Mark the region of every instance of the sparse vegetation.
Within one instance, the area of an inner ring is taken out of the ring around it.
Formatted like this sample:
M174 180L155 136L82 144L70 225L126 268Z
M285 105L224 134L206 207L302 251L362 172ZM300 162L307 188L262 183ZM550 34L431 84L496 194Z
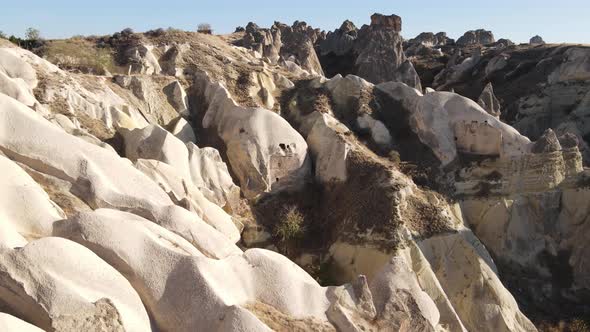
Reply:
M335 331L334 327L330 324L314 318L313 317L301 318L296 318L283 313L275 308L262 302L247 303L245 307L248 310L268 326L274 331L309 332L307 331L320 332L331 332Z
M197 32L202 33L208 34L212 34L213 32L211 25L208 23L200 23L197 28Z
M275 228L274 234L279 240L283 241L287 241L299 238L303 235L305 229L304 222L304 218L303 214L299 211L297 207L291 206L285 210L279 223Z
M338 267L335 263L333 258L329 257L326 261L320 263L314 266L310 266L305 270L310 273L319 284L323 286L332 286L340 284L335 276L340 272Z
M18 46L28 50L34 50L41 47L45 44L45 41L41 38L41 34L39 30L34 28L28 28L25 32L25 39L12 35L8 37L0 31L0 38L8 39L9 41Z
M563 320L555 323L546 322L542 322L538 325L539 331L546 332L590 332L590 319L575 318L568 321Z
M284 253L288 253L289 246L299 239L301 239L305 233L305 219L303 215L296 206L290 206L284 210L278 222L274 228L273 234L283 248Z
M71 70L101 75L105 75L107 71L112 72L117 71L114 64L112 51L109 47L103 48L97 48L94 43L82 38L76 38L67 40L57 40L46 43L38 53L51 62L66 70Z
M4 39L8 39L7 35L2 31L0 31L0 38Z
M41 35L40 30L30 27L26 30L25 34L25 38L32 41L41 39Z

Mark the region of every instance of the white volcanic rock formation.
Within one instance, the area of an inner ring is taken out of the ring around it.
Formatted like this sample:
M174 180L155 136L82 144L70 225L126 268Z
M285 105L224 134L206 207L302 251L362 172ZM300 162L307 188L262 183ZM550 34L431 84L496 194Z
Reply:
M223 141L231 168L238 178L244 195L248 198L252 198L264 192L269 191L278 187L296 185L304 181L310 171L310 162L307 151L307 144L300 134L291 127L288 122L278 115L268 110L261 108L249 108L240 106L233 100L228 91L222 84L212 82L206 74L201 74L196 79L196 83L208 106L202 115L202 126L207 129L212 129Z
M481 155L500 156L504 158L517 157L529 152L531 143L529 139L519 134L516 130L497 119L484 110L476 103L467 98L449 92L432 92L422 96L418 91L398 83L391 82L382 84L376 87L401 103L411 111L410 116L415 126L415 130L422 142L430 146L435 154L444 165L453 161L457 156L458 152L467 152Z
M150 330L149 318L138 295L125 278L88 249L68 240L50 237L33 241L22 248L16 249L0 248L0 306L45 330L70 331L86 330L91 331L143 331Z
M61 331L497 331L536 331L511 294L514 278L526 277L537 290L534 299L567 299L583 304L590 285L588 267L588 171L584 170L576 136L548 130L534 143L497 117L499 107L490 86L482 95L480 104L455 93L431 90L422 95L416 72L402 51L401 17L373 15L371 25L358 30L350 22L327 36L301 22L264 31L250 24L243 35L219 36L175 31L125 35L133 43L116 45L117 56L123 56L126 74L109 77L66 72L27 51L14 47L0 47L0 242L0 329ZM484 62L485 48L464 60L458 53L437 80L441 85L460 83L475 73L492 77L511 65L509 56L496 47L495 61ZM351 63L372 79L337 75L328 81L320 75L314 44L322 57L357 52ZM585 52L569 47L551 73L551 84L584 79ZM115 37L99 41L113 47ZM240 38L247 48L230 45ZM323 45L337 51L323 54ZM268 249L245 248L254 243Z
M13 316L4 313L0 313L0 329L4 331L11 331L34 332L42 332L42 330L31 324L29 324Z
M50 236L52 231L52 222L65 218L63 211L51 201L46 193L25 171L12 161L0 155L0 168L2 171L0 177L0 184L2 188L2 199L0 202L0 212L2 228L6 230L2 236L8 236L10 229L28 239L32 239Z
M133 167L128 160L120 158L114 153L69 135L20 103L4 95L0 95L0 105L5 111L0 114L2 118L2 131L0 131L0 147L7 156L25 163L36 170L71 183L73 192L93 208L106 207L130 211L145 216L186 237L197 246L201 245L203 250L212 254L216 252L211 246L221 245L231 252L232 246L226 238L204 222L198 222L199 218L186 210L174 205L168 196L159 186ZM36 132L35 141L16 133L28 131ZM206 242L197 244L201 238ZM46 144L38 144L38 139ZM220 241L209 241L216 238Z

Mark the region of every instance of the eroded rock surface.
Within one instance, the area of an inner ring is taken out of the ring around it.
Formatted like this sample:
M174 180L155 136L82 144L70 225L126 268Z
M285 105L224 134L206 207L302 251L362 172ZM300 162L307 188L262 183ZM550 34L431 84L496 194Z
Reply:
M375 15L360 31L349 21L327 35L297 20L291 27L277 22L268 31L252 24L230 36L219 36L177 31L127 32L94 41L102 47L113 47L114 60L125 70L110 77L67 72L23 49L0 47L0 161L2 190L0 232L0 312L0 324L32 325L50 331L268 331L272 330L363 331L535 331L540 316L563 319L586 312L590 287L588 268L588 171L583 168L586 49L582 46L515 46L484 31L473 31L456 44L444 34L422 34L407 44L415 50L404 55L400 16ZM557 108L564 110L564 116L551 118L559 128L535 123L536 138L505 123L516 112L517 128L528 128L541 109L554 115ZM422 93L421 80L413 65L422 60L421 75L432 68L431 87ZM508 89L530 80L535 84L511 94Z

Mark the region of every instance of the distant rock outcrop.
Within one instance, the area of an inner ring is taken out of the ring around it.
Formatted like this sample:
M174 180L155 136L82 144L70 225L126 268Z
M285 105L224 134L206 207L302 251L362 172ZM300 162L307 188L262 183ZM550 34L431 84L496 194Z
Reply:
M495 48L503 48L508 47L514 45L514 42L509 39L501 38L495 42L491 44L488 45Z
M323 71L317 55L314 48L314 44L320 36L319 30L311 28L304 22L297 21L291 26L277 22L272 27L281 31L281 35L282 46L280 50L280 54L283 59L294 62L299 65L302 69L307 70L310 74L323 76Z
M371 16L371 25L369 25L375 29L392 29L396 32L401 32L402 28L402 20L400 16L394 15L385 15L376 13Z
M402 23L401 17L394 15L373 14L371 18L371 25L364 25L359 31L351 21L345 21L339 29L328 34L325 41L319 44L318 48L321 55L320 59L328 76L353 73L373 83L380 83L394 80L402 82L421 90L420 80L412 64L406 61L406 57L403 48L403 39L401 35Z
M411 45L416 44L422 44L429 47L438 46L442 46L450 43L454 43L453 39L448 38L446 32L439 32L435 34L431 32L423 32L414 38L409 40L407 43Z
M392 79L398 69L405 60L405 55L403 51L403 38L399 33L401 30L401 18L395 15L389 16L385 16L378 14L374 14L371 18L371 25L363 27L359 33L359 38L355 46L358 56L355 63L357 70L357 75L373 83L379 83L388 81Z
M276 64L279 59L279 53L282 46L281 38L279 30L265 29L259 27L255 23L249 22L245 29L245 34L241 42L241 46L254 50L263 57L267 58L272 64Z
M304 22L297 21L291 26L276 21L270 29L260 28L254 23L250 22L246 27L244 37L236 42L236 44L253 50L272 64L277 64L280 60L293 62L312 75L324 75L318 58L314 48L314 43L324 37L318 29L314 29L310 27Z
M541 36L537 35L536 35L532 37L529 42L532 45L541 45L545 44L545 42Z
M358 30L354 23L346 19L342 24L340 28L332 32L328 32L325 39L319 44L318 48L320 52L320 55L326 55L332 53L335 55L340 56L344 55L352 51L355 41L358 36Z
M472 30L466 32L463 36L458 39L456 43L459 45L471 45L476 44L485 45L494 43L496 41L492 32L482 29Z

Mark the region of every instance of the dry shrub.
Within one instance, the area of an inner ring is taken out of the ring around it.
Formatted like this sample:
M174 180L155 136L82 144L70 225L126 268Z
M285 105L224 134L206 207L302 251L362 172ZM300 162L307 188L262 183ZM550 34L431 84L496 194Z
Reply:
M296 206L292 206L285 209L279 221L275 226L274 230L274 234L277 239L284 243L301 238L305 234L304 216L299 210Z
M106 71L113 72L117 71L116 67L113 60L113 51L109 48L101 48L97 47L92 43L84 39L78 38L66 40L57 40L49 42L45 45L41 51L41 55L46 59L61 68L67 70L72 70L91 74L104 75Z

